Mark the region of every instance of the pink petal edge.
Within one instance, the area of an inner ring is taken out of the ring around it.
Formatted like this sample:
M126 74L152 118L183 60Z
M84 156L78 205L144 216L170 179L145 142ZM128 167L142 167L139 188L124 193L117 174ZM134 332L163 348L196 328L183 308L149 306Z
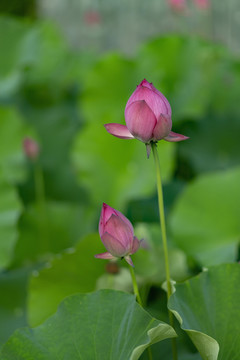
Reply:
M125 120L128 128L134 136L136 138L145 143L151 141L152 137L153 130L157 122L157 120L152 110L144 100L138 100L133 102L125 108Z
M111 254L109 252L106 252L102 253L94 255L95 258L104 259L116 259L116 257L115 257Z
M112 135L119 138L124 139L133 139L134 137L130 132L127 127L127 126L121 124L115 123L107 123L109 124L104 124L105 129Z
M122 220L119 216L112 214L110 218L105 225L105 232L111 235L119 241L126 249L130 248L134 235L133 228L128 226L128 224Z
M169 136L164 137L164 141L165 140L169 142L176 142L183 141L188 139L190 138L181 134L176 133L171 131L168 135Z
M125 256L128 252L128 249L117 239L110 234L106 232L102 235L101 239L105 247L108 251L111 254L115 257L121 257Z
M160 140L168 136L171 131L172 125L171 115L160 114L156 125L153 131L153 134L154 140Z
M134 267L134 265L130 256L128 255L129 256L125 256L124 258L129 265L133 267Z
M140 242L136 236L134 236L132 245L131 252L130 254L134 254L139 248L141 242Z

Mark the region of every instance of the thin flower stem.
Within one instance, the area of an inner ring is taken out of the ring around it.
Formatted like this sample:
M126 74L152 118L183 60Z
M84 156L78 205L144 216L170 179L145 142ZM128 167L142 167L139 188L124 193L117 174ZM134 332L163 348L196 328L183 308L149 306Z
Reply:
M130 264L129 266L130 272L132 279L134 293L136 296L137 301L142 307L143 305L140 295L138 288L138 287L135 274L133 267Z
M41 243L43 246L44 251L46 251L48 246L48 221L46 213L46 205L45 192L44 179L42 169L38 161L37 159L33 164L35 188L35 193L36 201L38 212L38 225L39 229L38 230Z
M43 175L42 170L37 160L34 164L34 172L35 186L35 190L36 200L38 204L39 207L44 207L45 205L45 192Z
M134 293L136 296L137 301L142 308L143 306L143 304L140 295L136 279L135 273L133 267L129 265L130 272L132 279ZM150 347L147 348L148 354L148 356L149 360L152 360L152 352Z
M166 228L165 216L164 207L163 195L162 184L161 178L160 165L157 149L157 144L155 143L151 143L154 158L156 171L157 184L158 200L159 210L160 224L162 236L163 249L164 253L165 263L165 269L167 285L167 299L169 300L170 296L172 295L172 291L170 273L169 261L167 241ZM172 337L172 344L173 360L177 360L177 354L176 339ZM173 315L169 310L168 312L170 325L174 328L174 320Z

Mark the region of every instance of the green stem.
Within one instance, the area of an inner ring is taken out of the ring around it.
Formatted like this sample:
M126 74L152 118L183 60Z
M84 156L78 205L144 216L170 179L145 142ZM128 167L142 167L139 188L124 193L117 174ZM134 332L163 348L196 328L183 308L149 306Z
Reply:
M45 190L43 173L40 165L36 159L33 165L35 188L36 203L37 205L38 213L39 217L38 218L39 236L40 244L42 244L43 251L46 251L48 247L48 220L46 214L46 209Z
M129 266L130 272L132 279L134 293L136 296L137 302L138 300L139 305L143 307L143 304L140 295L138 287L134 270L132 266L130 264ZM152 360L152 352L150 347L147 348L148 354L148 356L149 360Z
M132 279L134 293L136 296L137 301L142 307L143 305L140 295L136 279L135 273L133 268L130 264L129 266L130 272Z
M157 149L157 144L152 142L151 145L153 153L155 163L156 171L157 184L158 200L159 210L160 224L162 236L163 249L164 253L165 265L165 269L167 285L167 299L169 300L170 296L172 295L172 291L170 274L169 259L167 242L166 227L163 196L162 184L160 166L158 154ZM173 360L177 360L177 354L176 339L172 337L172 344ZM174 321L173 314L169 311L168 310L170 326L171 325L174 329Z
M42 170L38 162L36 161L35 160L34 167L34 171L35 189L36 201L39 207L39 208L43 208L45 205L45 195L44 182Z

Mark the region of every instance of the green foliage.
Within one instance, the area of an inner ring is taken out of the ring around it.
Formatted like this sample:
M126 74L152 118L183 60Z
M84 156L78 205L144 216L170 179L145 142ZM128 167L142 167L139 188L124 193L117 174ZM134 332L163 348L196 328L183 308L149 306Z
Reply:
M13 248L16 242L18 233L17 232L17 222L21 212L21 203L18 196L15 188L10 184L6 182L0 172L0 194L1 192L0 201L0 268L4 268L10 263L12 256Z
M176 336L174 330L168 325L153 318L140 307L135 301L135 297L129 294L108 290L103 290L90 294L84 294L74 295L66 299L60 306L57 313L42 325L32 330L27 328L17 331L9 340L3 349L0 358L5 360L14 358L15 360L26 359L56 359L61 353L61 357L76 359L85 359L106 358L120 360L130 359L131 360L137 360L145 349L150 344L172 337Z
M240 194L238 185L240 181L240 169L238 167L226 171L203 175L188 185L182 193L176 203L171 215L170 222L174 242L188 254L205 266L227 262L235 261L237 257L237 249L239 241L240 229L239 223L240 201Z
M30 264L44 259L44 254L52 254L61 252L64 249L72 247L76 243L79 238L91 230L91 222L92 214L88 212L80 206L72 203L54 202L49 202L45 204L43 215L41 210L37 204L27 208L20 220L19 225L19 238L15 248L13 262L14 266L25 264ZM79 227L79 219L82 219L82 225Z
M180 323L182 328L186 331L197 348L204 360L232 360L238 358L240 350L240 336L239 331L240 313L238 309L240 298L240 290L239 286L240 276L240 269L239 264L223 264L218 266L207 269L199 275L181 284L176 285L176 290L170 299L169 307L176 316Z
M30 279L29 294L29 301L28 305L29 309L29 320L31 325L34 326L38 325L55 312L60 301L62 301L64 297L79 292L87 292L92 291L95 289L97 278L105 273L105 262L94 259L94 255L104 251L104 248L99 239L99 234L94 235L89 235L85 238L81 240L75 248L71 248L61 255L57 256L47 263L46 267L39 272L33 274L32 278ZM44 308L40 305L44 303Z
M188 134L190 137L191 141L186 142L185 146L180 148L180 153L183 158L188 159L192 167L196 173L200 173L208 171L221 170L239 165L240 150L239 143L239 139L238 135L240 130L239 116L229 112L229 114L217 115L210 112L197 123L193 124L188 130Z
M19 269L7 272L0 275L0 291L1 295L0 300L0 314L1 318L0 327L0 346L2 346L7 340L9 336L13 333L16 328L22 327L27 325L27 302L28 280L30 269Z
M79 324L76 314L91 316L98 332L99 359L113 341L112 359L137 359L149 343L174 335L167 325L156 320L140 309L131 295L110 291L85 294L100 288L122 289L131 293L132 287L127 265L118 260L118 274L110 274L105 261L94 258L94 254L105 251L98 235L85 235L96 232L101 205L105 202L126 214L133 223L139 239L144 238L143 246L133 257L137 278L146 306L161 319L167 319L165 296L159 286L166 279L159 230L155 231L158 215L153 158L147 159L145 145L138 141L117 139L107 133L103 126L107 122L124 123L124 110L127 100L143 77L152 82L170 101L173 113L173 130L190 136L190 140L177 144L160 141L158 147L164 183L164 192L172 278L180 282L199 272L199 266L238 261L239 234L240 173L239 166L239 123L240 61L221 46L192 37L166 36L148 41L131 58L117 53L99 56L71 50L57 28L48 22L38 21L30 22L0 17L0 87L0 317L0 344L4 343L14 330L28 324L35 326L47 321L32 331L28 328L17 331L4 347L1 359L56 358L63 348L71 359L82 358L73 351L85 344L84 351L95 351L91 344L92 334L86 323ZM176 285L177 290L170 303L205 359L207 347L212 344L212 359L216 359L217 341L220 346L219 360L237 358L229 338L235 339L239 322L238 265L233 264L212 268L182 285ZM40 152L36 163L25 158L22 148L22 140L27 136L33 136L39 143ZM179 359L199 359L199 355L187 341L185 332L179 330ZM170 358L170 340L156 344L153 348L154 358ZM42 175L42 199L37 189L37 169ZM57 306L65 297L79 292L84 294L66 299L56 314ZM47 354L41 354L39 343L47 346ZM111 320L115 305L116 311L116 323ZM138 341L133 337L131 332L139 333ZM95 324L97 314L102 323ZM55 339L50 345L48 334ZM127 338L125 331L127 324L129 330ZM28 283L29 273L33 271L31 278ZM189 300L191 307L184 307ZM76 333L70 326L76 326ZM231 321L227 322L227 312Z
M153 162L147 159L146 150L144 145L137 141L131 140L126 141L117 139L110 136L106 131L101 123L97 121L89 124L78 136L74 152L74 156L76 165L79 170L79 177L81 182L88 189L92 196L93 201L96 207L100 203L105 202L113 205L118 208L122 208L126 203L129 200L140 195L150 195L154 188L155 180L152 175L154 172ZM160 146L163 158L164 177L165 179L170 176L173 167L174 145L165 142ZM141 175L136 177L136 173Z
M0 136L1 141L0 144L0 168L3 175L8 181L13 182L23 180L26 175L26 170L25 161L22 148L22 142L24 138L29 134L29 130L18 112L14 109L10 107L5 107L1 106L0 109L1 133Z

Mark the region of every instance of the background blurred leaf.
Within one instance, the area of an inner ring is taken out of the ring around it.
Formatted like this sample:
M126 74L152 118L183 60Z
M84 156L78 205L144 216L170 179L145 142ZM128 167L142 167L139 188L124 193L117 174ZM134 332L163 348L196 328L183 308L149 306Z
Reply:
M61 252L64 249L74 246L74 245L80 237L86 235L92 228L93 216L93 211L85 209L80 205L71 203L55 202L49 202L45 204L43 215L36 204L29 206L23 214L20 221L19 228L19 238L15 248L13 263L14 266L28 265L50 257L50 254Z
M22 81L21 71L21 67L19 55L22 40L29 29L29 24L25 21L16 21L13 19L6 17L0 17L0 47L1 51L0 62L0 98L4 99L11 95L15 94Z
M132 198L149 194L154 191L155 182L153 158L147 159L145 145L136 140L128 140L117 139L108 134L101 123L89 124L82 130L77 139L74 150L74 159L78 172L79 183L87 188L91 194L93 200L96 205L104 201L117 208L121 208L126 202ZM173 159L175 146L166 142L162 142L159 146L161 151L163 175L165 180L170 176L174 163Z
M19 55L21 63L24 64L28 82L38 82L42 83L47 80L48 82L54 79L54 81L62 82L63 78L56 77L63 65L66 61L68 56L67 45L57 29L53 24L45 22L37 22L28 31L22 41Z
M18 269L13 271L7 272L0 274L0 290L1 294L0 301L0 314L1 318L0 327L0 346L5 343L8 338L13 332L16 329L27 325L26 311L26 307L27 289L28 281L29 269Z
M199 351L204 360L232 360L238 358L240 351L240 335L239 331L240 313L238 309L240 298L240 290L239 286L240 278L240 269L239 264L223 264L218 266L209 268L208 270L182 284L176 284L176 291L169 300L169 307L176 316L184 329L188 334ZM219 356L218 355L218 343L220 347Z
M173 113L173 130L174 128L174 122L183 117L197 117L204 113L206 107L212 97L211 92L216 80L216 73L215 69L218 58L223 51L221 48L212 45L197 38L187 38L175 36L167 36L150 41L143 45L140 50L137 57L138 72L145 74L144 76L154 82L155 87L159 88L168 98L172 107Z
M185 189L179 197L174 207L170 218L170 222L173 239L176 244L189 255L195 258L204 266L216 264L223 262L236 260L240 231L239 215L240 211L240 193L239 189L240 175L240 169L237 167L229 170L203 175L185 187Z
M132 256L135 267L135 271L136 273L142 281L157 285L161 285L165 280L165 266L163 250L161 238L161 232L159 228L159 224L139 224L135 228L135 233L138 238L144 240L139 250ZM181 281L185 279L189 276L189 272L186 254L181 250L169 244L169 258L171 278L177 281Z
M187 131L190 140L185 142L184 146L179 147L180 156L188 160L191 166L197 174L205 171L222 170L226 169L226 168L239 165L240 152L239 141L240 126L239 117L233 116L229 110L229 114L224 114L218 115L210 111L205 117L196 123L189 125Z
M22 144L24 138L30 133L29 128L24 124L22 119L19 113L14 109L10 107L0 107L0 167L6 179L12 182L23 181L26 174L26 166L25 158L23 153Z
M55 359L59 355L73 359L83 359L106 358L106 354L112 359L127 360L125 359L137 360L148 345L162 340L168 338L176 336L174 330L168 325L153 318L136 303L134 296L126 293L109 290L104 290L85 295L81 294L72 296L66 299L60 306L57 313L42 325L32 330L27 328L17 331L10 339L3 349L0 358L5 360L10 359L14 356L16 360L25 359L43 359L41 358ZM134 338L127 335L135 333Z
M17 225L18 219L20 215L22 207L15 188L4 180L0 171L0 194L1 192L0 201L0 268L5 268L9 263L11 261L13 249L18 235Z
M109 122L124 123L124 111L127 101L131 94L135 89L139 80L135 71L135 62L124 57L116 53L117 54L109 54L101 58L97 62L89 72L85 78L84 85L84 91L79 100L79 104L83 110L83 112L87 122L90 122L104 124Z
M31 325L35 326L44 321L49 316L55 312L60 301L67 296L79 292L87 292L95 290L96 282L99 276L101 276L105 271L105 262L94 258L95 254L103 252L104 248L101 242L98 234L89 235L79 242L75 249L70 249L70 253L65 253L59 255L47 264L47 268L42 270L31 278L29 292L29 320ZM44 307L41 305L44 303Z

